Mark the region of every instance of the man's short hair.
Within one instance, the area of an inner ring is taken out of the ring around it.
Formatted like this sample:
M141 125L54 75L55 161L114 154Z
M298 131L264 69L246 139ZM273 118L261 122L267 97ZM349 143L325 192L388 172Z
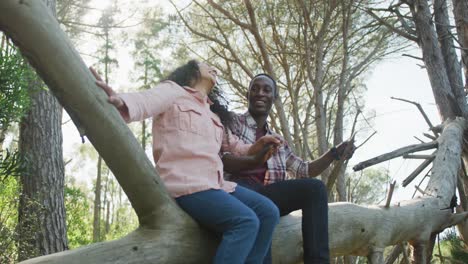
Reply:
M275 100L279 95L279 93L276 82L273 77L265 73L262 73L255 75L251 80L248 87L248 88L250 92L250 89L254 80L259 77L266 77L270 79L273 82L274 86L274 90L275 90L274 94Z

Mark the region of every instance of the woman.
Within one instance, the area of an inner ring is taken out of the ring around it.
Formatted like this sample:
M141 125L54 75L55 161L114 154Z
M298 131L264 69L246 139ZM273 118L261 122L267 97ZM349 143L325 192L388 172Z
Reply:
M105 84L93 69L91 70L97 79L97 85L104 89L109 97L108 101L117 108L126 122L136 121L153 116L153 154L157 169L169 192L175 199L179 206L203 226L222 234L222 239L214 258L214 263L262 263L271 242L273 230L279 220L279 212L276 206L268 199L254 192L223 179L223 165L218 153L222 151L243 155L256 155L257 159L263 158L258 155L266 144L280 145L279 139L270 136L264 137L252 145L243 144L238 138L231 135L228 139L223 126L217 116L210 111L210 101L207 96L216 84L217 71L209 65L192 60L177 69L165 80L152 89L136 93L116 94L109 86Z

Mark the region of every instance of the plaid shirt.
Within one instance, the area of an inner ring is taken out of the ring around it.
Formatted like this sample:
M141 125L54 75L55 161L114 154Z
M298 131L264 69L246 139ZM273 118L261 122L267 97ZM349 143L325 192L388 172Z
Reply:
M308 177L308 163L304 161L293 153L285 141L283 139L284 144L279 148L278 152L267 161L267 165L268 169L264 179L264 185L270 184L275 182L284 180L288 178L304 178ZM241 115L233 114L233 134L237 136L243 143L252 144L256 141L256 133L257 125L255 121L248 111ZM239 176L231 175L226 172L226 176L231 180L235 181L239 179ZM280 137L277 133L271 131L267 124L266 130L268 135L274 135ZM248 177L248 171L241 174L243 178Z

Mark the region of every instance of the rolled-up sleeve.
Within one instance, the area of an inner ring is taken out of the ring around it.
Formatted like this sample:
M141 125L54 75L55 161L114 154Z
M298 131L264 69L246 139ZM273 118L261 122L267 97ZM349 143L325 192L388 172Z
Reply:
M293 153L287 144L285 144L284 149L285 153L286 165L286 170L292 174L294 179L295 178L307 178L309 177L308 170L308 162L304 161Z
M127 122L138 121L151 117L157 116L167 110L179 96L182 96L185 92L182 87L171 81L164 81L154 86L156 87L144 91L132 93L123 93L118 95L125 103L128 109L128 117Z
M231 153L239 156L246 155L252 144L246 144L228 130L228 133L223 133L223 138L221 150L223 152L229 152Z

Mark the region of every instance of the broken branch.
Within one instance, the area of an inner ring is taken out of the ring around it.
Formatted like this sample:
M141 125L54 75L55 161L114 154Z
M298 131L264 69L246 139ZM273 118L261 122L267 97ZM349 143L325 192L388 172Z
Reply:
M432 124L430 120L423 109L419 103L412 101L400 98L392 97L390 98L396 100L397 100L409 103L415 105L423 116L423 117L429 126L429 127L434 133L436 137L438 136L438 132L437 132L433 130L434 126Z
M428 165L432 163L432 162L435 158L435 153L433 153L431 158L430 158L426 160L417 167L407 178L403 181L402 186L405 187L415 179Z
M354 171L358 171L376 164L404 155L409 153L426 150L430 149L437 148L438 144L437 140L432 142L431 142L420 144L407 146L396 150L391 152L362 162L357 164L353 168Z

